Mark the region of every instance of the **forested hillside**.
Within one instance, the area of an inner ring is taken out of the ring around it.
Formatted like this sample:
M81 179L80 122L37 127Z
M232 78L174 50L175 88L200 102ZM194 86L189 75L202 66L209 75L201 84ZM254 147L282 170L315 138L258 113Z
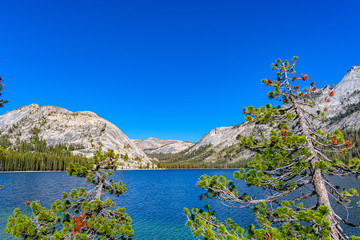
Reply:
M85 162L82 155L73 155L71 151L84 148L81 145L77 146L72 145L68 146L64 144L49 145L43 140L39 139L38 132L36 129L32 129L33 136L31 137L29 142L21 141L17 141L13 145L9 140L9 135L1 135L0 140L0 146L7 150L7 154L0 159L0 171L65 171L69 164L77 162L83 165Z

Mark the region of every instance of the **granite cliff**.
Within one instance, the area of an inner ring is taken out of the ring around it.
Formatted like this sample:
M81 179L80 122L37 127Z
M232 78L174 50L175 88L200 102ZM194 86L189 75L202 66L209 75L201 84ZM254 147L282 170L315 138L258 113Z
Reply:
M115 125L91 112L87 111L72 112L63 108L51 106L40 106L36 104L32 104L9 112L0 117L0 132L9 136L9 140L13 143L17 141L29 141L34 131L37 131L40 138L46 141L47 145L63 144L76 146L77 150L72 151L73 154L82 154L90 158L95 151L105 151L113 148L115 152L121 154L119 167L125 169L133 169L142 166L153 166L147 155L141 150L118 128Z
M172 154L180 152L185 150L190 147L194 145L195 143L177 140L165 140L149 137L151 138L149 138L145 140L140 140L134 139L133 141L137 146L138 148L142 150L147 154Z

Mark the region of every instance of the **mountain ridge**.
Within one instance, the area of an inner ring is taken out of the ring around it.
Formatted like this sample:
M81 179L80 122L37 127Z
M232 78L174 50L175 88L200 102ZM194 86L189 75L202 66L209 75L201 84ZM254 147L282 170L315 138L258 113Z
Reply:
M161 153L168 154L172 154L180 152L195 144L191 142L178 140L165 140L152 137L147 138L149 139L144 140L134 139L132 140L137 146L139 148L145 152L147 154L163 154Z
M245 122L232 126L214 128L203 136L199 142L195 143L178 140L165 140L152 137L145 140L135 139L131 140L116 126L92 112L88 111L72 112L64 108L52 106L40 106L36 104L31 104L6 113L0 117L0 134L10 134L10 142L27 141L31 138L33 129L39 129L39 137L45 140L48 144L53 145L61 143L77 145L84 145L84 148L74 150L72 154L82 154L89 156L99 150L113 149L122 156L122 169L133 169L148 165L159 156L163 155L176 156L187 155L186 161L194 159L209 163L220 160L224 162L232 162L250 157L248 153L237 148L236 135L248 135L266 130L267 126L258 126L253 123ZM326 85L322 88L319 88L312 94L318 110L328 106L327 119L322 126L327 130L342 129L360 129L360 66L351 67L338 84ZM336 92L329 103L325 101L330 91Z
M322 88L318 88L314 93L316 97L315 102L317 105L318 109L322 109L326 106L328 107L327 116L328 120L323 125L324 129L333 130L336 128L345 129L360 129L360 66L352 66L347 72L338 84L326 85ZM182 152L185 155L190 155L200 149L206 148L206 151L202 151L200 155L196 155L193 157L186 160L196 159L197 162L203 156L202 162L212 162L220 160L224 160L224 156L227 156L227 161L241 160L249 157L249 154L243 151L235 150L237 142L236 137L238 135L250 135L250 133L265 131L266 126L255 126L255 124L246 122L241 123L233 126L222 127L218 127L211 130L202 137L200 141ZM331 98L331 102L324 101L330 91L334 91L335 95ZM213 153L209 154L210 150Z
M64 108L53 106L40 106L36 104L31 104L4 114L0 116L0 128L1 134L5 134L9 136L9 142L14 143L22 141L28 142L33 135L34 129L38 132L39 138L45 140L47 144L51 145L62 144L78 146L83 146L79 149L72 151L73 154L82 154L90 158L95 151L104 151L111 149L122 156L119 161L120 168L125 169L135 169L152 163L148 156L142 151L118 128L110 122L89 111L82 111L72 112Z

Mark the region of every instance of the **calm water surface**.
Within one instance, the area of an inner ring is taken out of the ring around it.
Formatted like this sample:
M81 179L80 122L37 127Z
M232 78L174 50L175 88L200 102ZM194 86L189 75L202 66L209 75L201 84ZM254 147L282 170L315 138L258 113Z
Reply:
M245 229L249 223L254 223L254 215L250 209L233 209L223 206L219 201L207 199L200 201L199 196L203 191L195 185L198 179L202 174L215 175L223 175L231 179L234 169L196 169L194 170L151 170L117 171L114 175L114 180L121 180L128 186L128 191L123 195L114 199L118 206L125 207L133 220L132 226L135 232L133 239L156 239L160 240L171 239L193 239L190 230L184 226L186 218L183 214L183 208L202 207L208 202L217 213L217 217L221 219L231 217ZM3 233L8 217L17 206L24 213L30 214L29 208L24 205L25 201L40 200L43 206L49 208L52 202L61 197L61 192L68 192L73 188L90 186L82 178L70 177L64 172L38 172L36 173L0 173L0 183L3 187L0 191L0 201L1 205L0 214L0 239L14 239L11 235ZM358 182L347 179L340 179L336 181L346 181L347 185L358 188ZM239 182L237 187L249 192L259 191L253 188L249 190L243 183ZM355 222L359 223L360 212L354 208ZM360 235L360 231L352 233Z

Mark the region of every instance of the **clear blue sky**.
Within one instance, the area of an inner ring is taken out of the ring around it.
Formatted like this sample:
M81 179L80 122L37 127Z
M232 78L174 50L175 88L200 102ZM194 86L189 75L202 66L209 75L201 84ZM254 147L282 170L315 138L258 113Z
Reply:
M206 133L216 127L235 125L243 121L241 107L251 105L260 106L267 103L266 94L268 90L260 85L260 79L275 77L269 66L276 58L286 59L295 55L299 56L298 72L308 74L318 87L339 82L350 66L360 65L360 1L267 1L211 1L184 0L180 1L139 1L43 0L1 0L0 5L0 75L5 79L4 98L11 100L0 113L33 103L58 106L74 111L85 110L92 111L115 124L131 138L144 139L151 137L197 141Z

